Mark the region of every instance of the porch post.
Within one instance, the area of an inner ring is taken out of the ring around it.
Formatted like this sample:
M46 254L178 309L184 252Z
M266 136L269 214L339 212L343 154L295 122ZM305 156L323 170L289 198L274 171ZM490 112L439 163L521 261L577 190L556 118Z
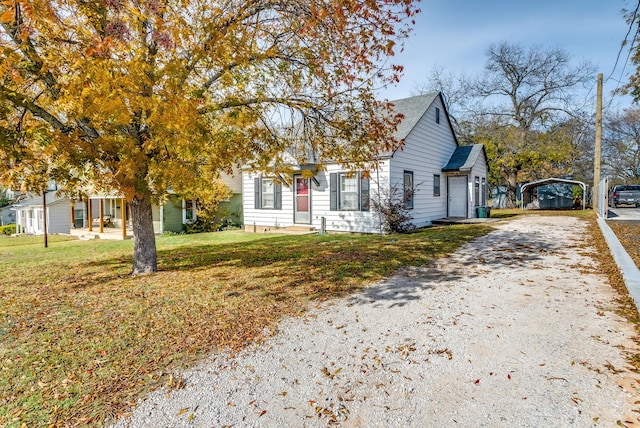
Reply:
M90 232L93 231L93 221L92 206L92 202L90 197L88 197L88 229Z
M101 198L99 201L99 229L100 233L104 233L104 224L103 220L104 216L104 199Z
M123 239L126 239L127 235L126 228L126 203L124 197L122 200L121 198L121 203L122 229L122 233Z

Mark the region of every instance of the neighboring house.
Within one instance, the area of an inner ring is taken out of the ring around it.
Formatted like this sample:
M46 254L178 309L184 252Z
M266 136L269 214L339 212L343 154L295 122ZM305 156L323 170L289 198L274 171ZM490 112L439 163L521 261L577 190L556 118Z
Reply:
M185 224L194 223L197 219L197 202L193 199L184 199L171 192L162 208L154 206L154 226L157 232L162 232L166 231L179 232L183 230ZM224 201L219 205L216 217L216 221L223 226L236 225L242 225L242 178L239 169L234 169L233 174L221 174L221 181L231 190L232 195L228 200Z
M185 224L194 223L197 219L197 204L195 199L185 199L169 190L169 195L161 206L156 204L152 205L153 224L155 233L173 232L178 233L183 232ZM232 196L221 204L218 210L218 219L221 224L241 224L242 220L241 175L237 169L232 175L223 174L221 178L224 184L228 186L232 192ZM125 206L126 223L130 223L130 215L128 206L124 204L120 195L114 194L100 194L94 193L89 197L92 203L91 216L96 224L99 217L99 208L102 203L103 217L107 217L110 226L122 228L122 206Z
M402 190L417 186L413 199L407 202L413 217L413 223L418 227L430 225L433 220L449 217L477 217L476 207L487 204L487 163L483 145L459 146L441 94L431 93L392 102L396 113L401 113L405 117L395 133L396 139L405 141L402 149L380 155L380 168L368 178L359 171L351 171L333 163L324 164L322 169L314 164L296 165L292 176L280 177L247 170L243 171L243 208L245 231L262 231L275 228L301 226L319 230L372 233L380 231L379 215L371 209L370 200L394 187Z
M83 209L83 203L73 201L69 198L56 196L56 192L46 192L46 211L47 233L62 233L69 234L72 222L71 210L73 209L76 213L81 213ZM45 211L43 208L43 201L42 196L33 196L12 205L11 208L15 213L16 233L37 234L44 234Z
M103 228L123 228L123 214L125 220L124 225L125 233L131 222L129 207L119 194L102 194L89 191L90 196L83 201L73 201L66 197L58 197L54 190L58 188L53 184L49 187L53 190L46 193L47 217L47 232L71 234L79 236L88 236L86 229L91 225L91 235L98 235L100 228L100 217L102 216ZM197 221L196 200L186 200L171 192L164 204L152 206L154 232L161 233L168 231L179 233L184 230L184 225ZM44 216L42 197L29 195L23 200L1 210L2 219L14 219L17 226L17 233L36 234L44 234ZM239 172L233 175L226 175L221 178L233 193L232 197L223 203L219 209L221 222L241 224L242 218L241 195L241 176ZM123 234L109 233L110 240L121 238Z
M11 207L21 199L23 199L27 196L21 194L21 192L10 189L0 189L0 201L9 204L4 206L0 207L0 226L4 226L10 224L15 224L15 212Z
M15 212L12 205L6 205L8 206L0 207L0 226L2 226L15 223Z
M242 191L242 173L240 169L234 167L232 174L223 174L221 178L223 182L231 190L232 195L228 200L221 203L218 209L218 214L216 220L224 226L230 225L237 226L241 226L243 222Z

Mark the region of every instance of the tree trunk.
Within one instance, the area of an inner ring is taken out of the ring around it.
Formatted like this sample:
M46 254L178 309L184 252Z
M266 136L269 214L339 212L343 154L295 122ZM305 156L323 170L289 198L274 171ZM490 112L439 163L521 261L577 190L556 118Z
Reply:
M505 204L506 202L506 208L517 208L516 199L517 178L518 172L517 168L512 170L506 171L507 177L506 199Z
M157 258L151 200L147 197L140 198L136 196L130 203L134 240L134 257L132 275L151 273L157 271Z

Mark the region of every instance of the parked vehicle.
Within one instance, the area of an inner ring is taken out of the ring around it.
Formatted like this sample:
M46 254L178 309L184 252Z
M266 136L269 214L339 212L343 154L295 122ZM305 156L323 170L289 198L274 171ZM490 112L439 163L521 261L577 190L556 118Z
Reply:
M611 190L609 197L609 205L614 208L620 205L633 205L636 207L640 206L640 185L617 185Z

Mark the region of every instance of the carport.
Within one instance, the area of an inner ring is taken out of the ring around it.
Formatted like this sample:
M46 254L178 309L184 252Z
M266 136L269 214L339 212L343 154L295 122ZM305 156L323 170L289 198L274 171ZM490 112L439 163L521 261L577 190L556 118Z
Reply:
M585 202L587 191L586 184L580 181L573 180L560 178L545 178L547 179L542 179L523 184L521 187L521 201L520 199L522 210L526 209L525 208L525 198L529 202L533 201L533 190L538 187L550 184L559 183L563 183L567 184L578 185L582 188L583 192L582 203L582 209L584 210L586 206Z

